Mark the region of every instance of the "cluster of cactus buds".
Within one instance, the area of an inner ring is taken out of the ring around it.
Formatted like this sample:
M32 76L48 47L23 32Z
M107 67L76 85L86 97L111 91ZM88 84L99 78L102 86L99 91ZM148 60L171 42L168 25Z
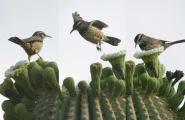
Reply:
M28 63L23 62L11 67L5 74L6 77L0 87L0 93L9 99L2 102L2 108L4 112L4 120L185 120L185 103L182 103L185 93L185 81L180 81L184 75L184 72L178 70L174 72L167 71L165 76L165 73L164 65L159 62L158 57L163 49L157 49L157 50L142 52L135 55L137 58L141 58L144 62L136 65L132 60L126 61L125 58L125 51L121 51L116 53L103 55L101 60L109 61L112 67L104 67L99 63L94 63L90 65L91 80L90 82L83 80L75 85L75 81L72 77L68 77L63 80L63 85L59 86L59 72L56 62L43 61L41 58L34 62ZM177 91L175 91L174 86L178 82L180 82ZM183 107L178 107L181 103Z

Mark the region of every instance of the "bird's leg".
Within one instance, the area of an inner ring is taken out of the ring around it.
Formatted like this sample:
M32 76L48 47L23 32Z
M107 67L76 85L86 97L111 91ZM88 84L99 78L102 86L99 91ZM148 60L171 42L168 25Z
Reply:
M100 47L99 49L99 44L96 44L96 47L99 52Z
M102 51L101 46L101 42L99 42L99 50Z
M96 47L98 51L101 51L101 44L102 43L98 42Z
M37 56L38 55L41 60L42 58L37 52Z
M28 61L30 64L30 60L31 56L28 56Z

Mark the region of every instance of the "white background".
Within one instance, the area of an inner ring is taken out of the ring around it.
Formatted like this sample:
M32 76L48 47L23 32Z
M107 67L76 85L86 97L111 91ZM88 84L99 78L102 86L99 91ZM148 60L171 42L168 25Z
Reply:
M89 67L92 62L100 62L105 66L110 65L110 64L99 59L103 53L115 52L126 48L127 54L127 60L131 59L137 62L142 62L142 61L134 59L133 54L140 48L135 49L133 40L136 34L141 33L157 38L172 41L185 38L185 7L185 1L179 0L149 0L98 0L33 0L0 0L0 56L0 82L2 83L4 76L4 71L12 65L16 63L17 61L27 59L27 56L21 48L7 40L9 37L16 36L23 38L30 37L36 30L41 30L54 37L50 39L49 38L44 41L44 46L40 54L45 60L55 61L58 63L60 70L60 83L66 76L72 76L76 81L85 80L89 81L90 79ZM89 21L97 19L103 21L109 25L109 28L104 29L103 32L108 35L120 38L122 41L118 47L113 47L107 44L103 44L103 51L99 53L96 49L96 46L86 41L80 36L78 32L74 32L70 35L69 33L72 28L73 23L72 14L75 11L79 12L85 20ZM185 44L180 44L171 47L161 54L160 59L161 63L165 64L167 70L175 71L177 69L185 71L185 59L184 55L185 49ZM6 98L0 96L0 104ZM0 119L3 120L3 113L1 110L0 115ZM37 56L33 56L32 60L37 59Z

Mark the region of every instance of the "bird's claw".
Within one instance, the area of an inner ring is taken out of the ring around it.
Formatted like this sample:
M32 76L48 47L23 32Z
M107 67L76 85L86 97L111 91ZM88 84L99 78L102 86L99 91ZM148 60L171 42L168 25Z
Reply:
M103 50L99 47L96 47L98 51L102 51Z

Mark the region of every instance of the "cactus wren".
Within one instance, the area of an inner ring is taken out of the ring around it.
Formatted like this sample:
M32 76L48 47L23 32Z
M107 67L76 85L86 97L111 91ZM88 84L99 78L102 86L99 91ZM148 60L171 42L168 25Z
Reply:
M77 30L83 38L92 43L97 45L96 47L98 51L101 51L101 43L104 42L108 43L114 46L118 46L118 45L121 41L121 40L117 38L104 35L104 34L101 30L106 27L108 27L108 25L101 21L97 20L96 20L89 22L83 20L77 12L76 12L72 14L74 22L73 28L70 33L71 33L75 30Z
M164 49L165 49L171 46L172 45L179 43L185 42L185 39L181 40L174 41L172 42L158 39L147 36L143 34L139 34L135 37L134 42L135 40L135 48L138 44L142 51L143 50L150 50L156 48L162 47L163 45Z
M29 62L30 62L30 60L31 56L37 54L41 59L41 56L37 53L39 53L43 45L43 42L44 38L49 37L51 38L51 36L45 34L45 33L41 31L37 31L30 37L25 39L21 39L17 37L12 37L8 39L8 40L21 46L25 51L27 53Z

